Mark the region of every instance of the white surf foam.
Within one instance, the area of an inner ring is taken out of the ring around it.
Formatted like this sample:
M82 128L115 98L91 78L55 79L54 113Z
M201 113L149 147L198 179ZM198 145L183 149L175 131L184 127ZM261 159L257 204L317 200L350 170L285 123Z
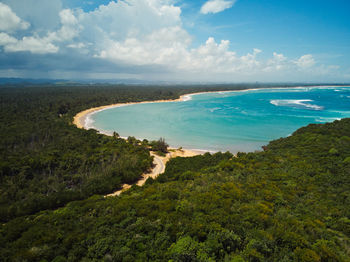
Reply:
M270 103L276 106L284 106L295 107L299 107L297 108L303 107L307 109L318 110L323 110L323 107L321 106L316 105L307 103L308 102L313 102L313 100L307 99L298 100L286 99L280 99L282 100L277 99L275 100L270 100Z
M182 101L188 101L192 100L192 95L185 95L182 97Z
M216 111L222 109L220 107L217 107L209 109L210 112L212 113Z
M95 121L91 118L91 114L88 114L85 119L84 123L84 127L87 129L94 129L95 127L93 125Z
M336 120L341 120L341 118L331 117L320 117L314 120L317 122L323 123L328 122L332 122Z

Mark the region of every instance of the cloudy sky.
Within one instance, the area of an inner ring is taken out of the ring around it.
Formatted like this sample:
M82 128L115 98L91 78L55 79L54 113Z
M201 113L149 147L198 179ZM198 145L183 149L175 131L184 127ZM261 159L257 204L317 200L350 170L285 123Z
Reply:
M101 0L0 0L0 77L50 78L71 79L123 79L193 81L227 82L250 81L309 81L350 82L350 0L344 0L199 0L121 0L117 1Z

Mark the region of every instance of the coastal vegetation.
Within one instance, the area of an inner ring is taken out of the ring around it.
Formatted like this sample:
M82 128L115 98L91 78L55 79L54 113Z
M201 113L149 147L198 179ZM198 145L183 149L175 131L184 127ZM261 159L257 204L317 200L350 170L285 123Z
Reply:
M168 162L165 173L154 180L149 179L143 187L134 186L120 196L104 198L102 194L108 193L125 183L135 181L145 171L151 167L152 161L148 151L149 141L140 142L131 137L124 141L116 134L110 137L98 134L95 130L81 130L72 125L72 118L77 112L92 107L120 102L148 100L175 99L181 94L216 89L244 88L244 86L223 86L161 87L112 86L44 87L0 87L1 120L0 207L0 261L350 261L350 123L350 119L319 125L314 124L301 128L288 137L270 142L262 152L240 153L235 157L229 152L203 155L190 158L174 158Z
M7 221L13 218L47 209L59 207L73 200L83 199L93 195L109 193L121 187L122 184L135 182L142 174L151 168L152 158L149 154L149 143L140 143L132 136L125 141L116 133L111 137L99 134L94 130L81 130L72 124L72 118L79 112L88 108L116 103L168 99L175 99L185 93L219 89L224 90L245 88L240 86L176 86L172 87L150 86L127 86L123 85L115 86L108 85L74 86L39 85L39 86L5 85L0 87L0 154L1 158L0 165L0 221ZM156 146L155 151L166 153L165 140L151 143L151 147Z
M160 155L164 155L168 152L168 148L170 146L166 143L164 138L160 138L159 140L155 141L151 141L149 144L151 148L151 150L156 152L156 153Z

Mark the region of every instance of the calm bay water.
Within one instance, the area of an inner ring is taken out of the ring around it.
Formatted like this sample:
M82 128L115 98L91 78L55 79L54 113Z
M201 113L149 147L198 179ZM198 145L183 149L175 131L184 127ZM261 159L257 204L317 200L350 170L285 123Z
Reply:
M200 149L212 151L230 151L234 153L239 151L246 152L259 150L271 140L290 135L296 130L311 123L325 123L350 116L350 87L330 87L265 89L230 92L209 93L190 95L189 100L181 102L137 104L107 109L90 115L87 119L87 126L101 131L110 133L116 130L122 137L134 136L140 139L156 140L162 137L172 146L193 149Z

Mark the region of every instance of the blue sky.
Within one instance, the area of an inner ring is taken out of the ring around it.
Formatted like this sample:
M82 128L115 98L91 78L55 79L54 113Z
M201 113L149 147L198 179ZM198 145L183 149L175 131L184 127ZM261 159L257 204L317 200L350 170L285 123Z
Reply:
M350 9L350 1L342 0L325 1L303 0L285 1L269 0L200 0L196 1L174 0L133 0L115 1L103 0L97 1L85 0L1 0L0 5L0 77L53 78L76 79L116 79L131 78L145 80L232 82L249 81L275 81L350 82L350 20L348 16Z

